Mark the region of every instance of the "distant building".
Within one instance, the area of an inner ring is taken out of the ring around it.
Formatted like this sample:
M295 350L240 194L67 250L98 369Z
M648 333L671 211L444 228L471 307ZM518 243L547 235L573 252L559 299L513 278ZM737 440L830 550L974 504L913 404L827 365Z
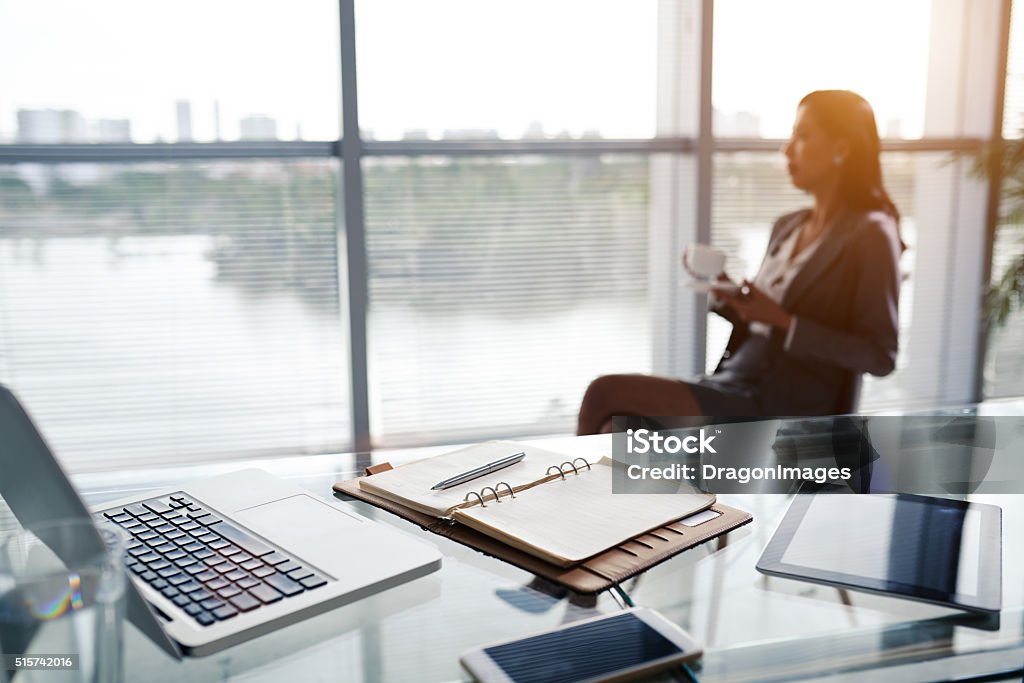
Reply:
M214 136L215 141L221 141L221 123L219 101L214 99L213 108Z
M759 116L750 112L727 113L714 109L713 114L713 133L717 137L761 138L761 120Z
M193 142L191 107L190 103L186 100L177 100L176 105L177 142Z
M528 125L523 134L523 138L528 139L541 139L545 138L545 131L542 123L538 121L531 121Z
M97 142L106 143L124 143L131 142L131 122L127 119L99 119L95 124L96 135L95 138Z
M495 140L500 139L497 131L493 129L446 129L443 134L443 139L450 140Z
M17 138L18 142L32 144L48 144L79 143L87 141L86 121L78 112L71 110L55 110L51 109L37 110L28 110L22 109L17 112L18 129Z
M886 121L886 126L883 137L888 138L902 138L902 119L898 118L891 118Z
M257 141L260 140L277 140L277 126L275 120L265 115L257 114L244 117L240 120L240 139Z
M753 138L757 138L761 137L761 121L759 116L749 112L742 111L736 113L735 118L736 137Z
M408 129L403 132L402 139L414 141L423 140L430 140L427 129Z

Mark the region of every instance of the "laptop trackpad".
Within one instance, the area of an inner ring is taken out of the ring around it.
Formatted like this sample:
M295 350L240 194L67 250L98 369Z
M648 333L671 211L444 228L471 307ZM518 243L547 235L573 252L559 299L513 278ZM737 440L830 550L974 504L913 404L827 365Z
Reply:
M299 494L290 497L235 512L231 515L244 525L286 551L296 554L299 558L325 571L332 572L343 566L344 559L338 549L349 547L344 541L346 534L350 535L366 523L363 519L338 509L309 495Z

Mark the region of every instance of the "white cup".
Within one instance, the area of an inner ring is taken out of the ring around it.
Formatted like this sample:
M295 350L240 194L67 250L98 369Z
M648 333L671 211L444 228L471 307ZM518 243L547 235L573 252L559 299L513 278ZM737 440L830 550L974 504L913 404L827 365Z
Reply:
M687 247L683 256L686 267L694 276L708 280L713 279L723 272L726 259L725 253L708 245L697 243L691 243Z

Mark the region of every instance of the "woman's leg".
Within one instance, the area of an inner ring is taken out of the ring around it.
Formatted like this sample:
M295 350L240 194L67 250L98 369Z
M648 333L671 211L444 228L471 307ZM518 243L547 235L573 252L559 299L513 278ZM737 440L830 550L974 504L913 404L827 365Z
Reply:
M677 380L637 374L600 376L591 383L585 393L579 413L577 435L601 433L613 415L652 416L666 415L695 416L703 415L700 406L686 383Z

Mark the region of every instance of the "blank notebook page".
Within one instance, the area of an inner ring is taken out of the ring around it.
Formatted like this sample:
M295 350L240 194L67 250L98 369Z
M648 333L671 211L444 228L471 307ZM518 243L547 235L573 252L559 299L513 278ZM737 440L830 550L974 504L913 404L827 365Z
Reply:
M468 491L476 492L486 486L494 486L503 481L516 488L543 478L548 467L567 460L565 456L528 445L511 442L493 441L476 445L446 454L417 461L359 480L360 488L406 504L437 516L444 516L452 507L462 504ZM448 489L431 490L432 486L443 480L520 451L527 454L521 462Z
M478 505L456 511L456 518L512 545L539 549L561 564L579 562L641 534L680 519L709 506L716 498L709 494L612 494L612 462L604 458L589 470L583 468L579 474L568 474L564 480L557 479L518 493L514 499L503 497L500 503L489 501L485 508Z

